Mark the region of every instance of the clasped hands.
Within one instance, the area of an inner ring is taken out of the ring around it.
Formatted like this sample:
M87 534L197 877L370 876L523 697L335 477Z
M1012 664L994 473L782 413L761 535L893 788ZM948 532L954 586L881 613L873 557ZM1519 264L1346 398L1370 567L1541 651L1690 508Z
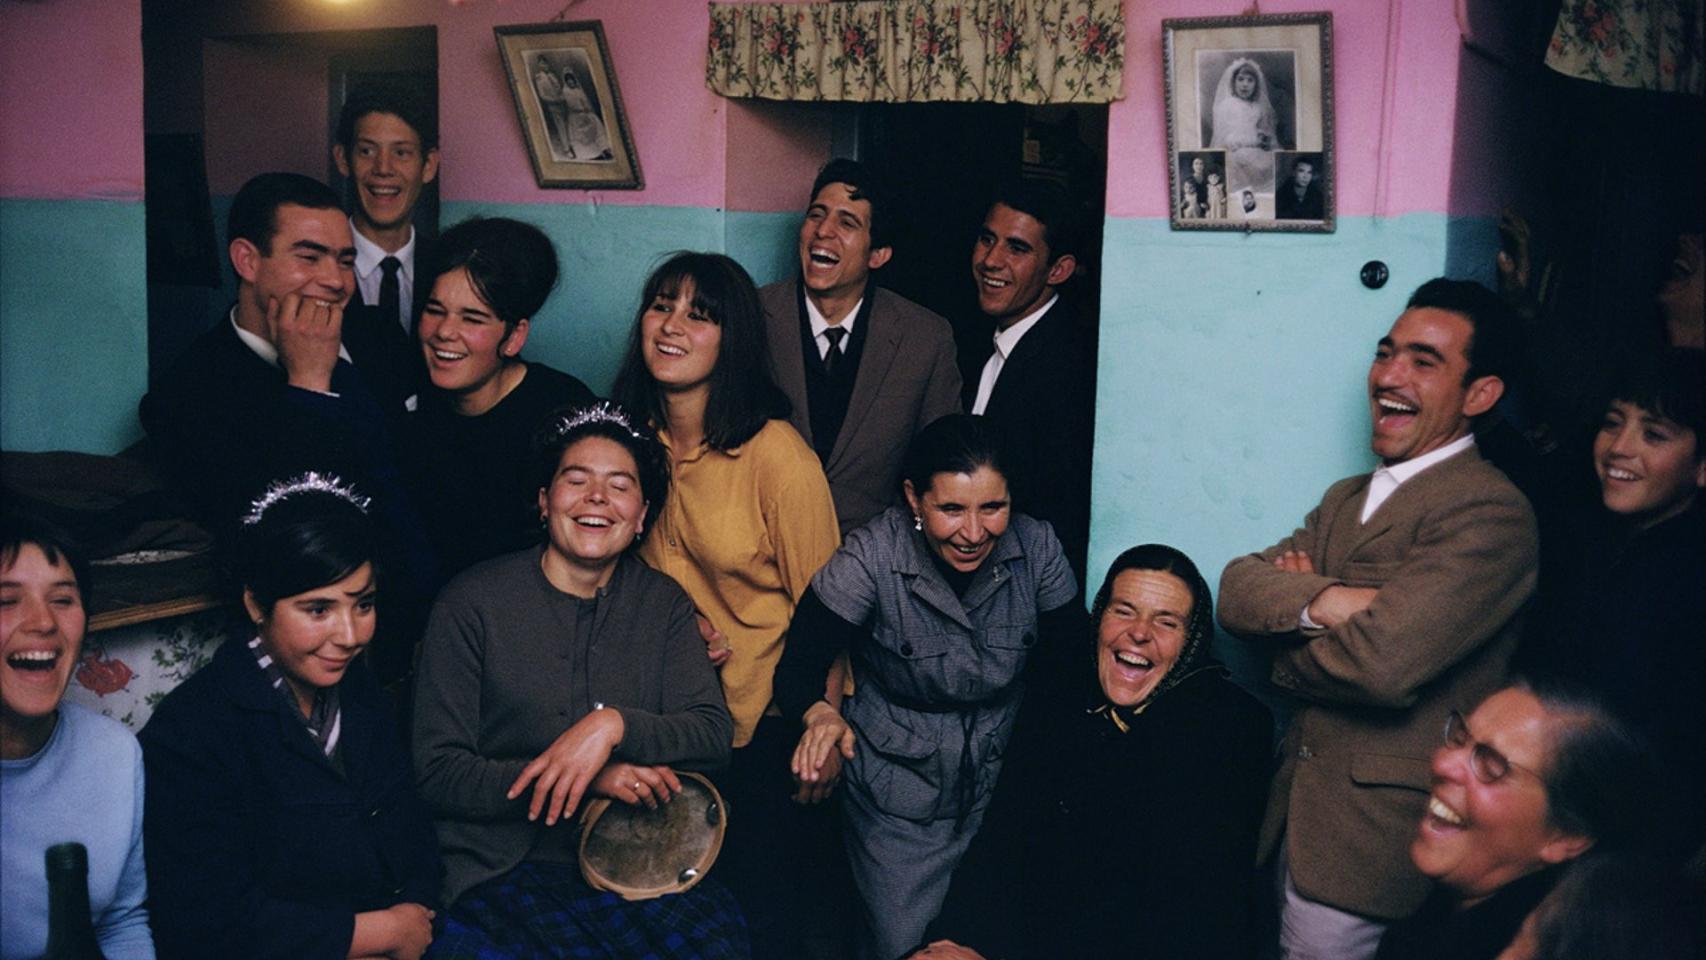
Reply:
M831 795L839 778L843 761L853 759L855 739L854 733L838 711L828 701L819 701L807 710L804 717L805 729L793 755L790 766L798 788L793 798L797 803L814 804L823 801Z
M620 713L612 709L595 709L565 731L524 768L507 792L508 799L516 799L532 787L527 819L537 821L543 814L547 827L572 816L586 794L605 797L631 805L644 805L652 810L676 797L683 790L679 778L668 766L610 762L610 756L621 741L625 727Z
M1327 629L1333 629L1370 605L1378 593L1378 588L1362 588L1336 584L1325 588L1305 605L1305 611L1309 619ZM1288 550L1275 557L1272 564L1280 570L1293 573L1315 574L1313 563L1306 551Z

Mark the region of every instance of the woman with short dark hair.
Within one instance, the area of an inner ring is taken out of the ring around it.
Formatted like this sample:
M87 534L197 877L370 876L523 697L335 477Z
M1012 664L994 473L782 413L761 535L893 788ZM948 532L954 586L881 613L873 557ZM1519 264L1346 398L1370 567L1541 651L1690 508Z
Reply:
M1051 527L1013 510L996 429L982 417L959 414L939 418L913 438L903 471L906 507L894 506L855 531L815 577L799 608L777 678L778 702L785 716L807 725L791 761L794 774L810 784L843 776L844 841L864 906L860 956L888 960L915 946L943 900L956 863L977 831L999 770L1024 687L1020 679L1034 648L1072 630L1083 613L1073 602L1078 587ZM826 666L842 651L849 652L858 691L838 709L820 683Z
M519 355L558 277L558 260L551 240L536 227L510 218L470 218L441 234L430 267L435 279L420 316L417 335L430 385L407 420L405 462L412 491L446 579L478 561L539 543L540 533L531 505L536 488L529 459L531 438L555 410L592 401L595 396L579 379L540 363L525 360Z
M272 485L252 506L239 532L231 567L255 634L227 639L209 664L165 697L140 735L147 769L146 841L149 849L150 906L162 955L309 959L361 957L418 958L430 942L441 871L430 820L414 788L406 750L362 653L374 637L379 574L367 501L333 477L310 473Z
M54 845L75 841L87 850L89 913L98 947L111 960L152 960L143 847L143 768L136 740L121 724L63 699L78 663L87 624L88 570L82 556L63 533L34 518L8 515L0 519L0 887L6 899L0 935L0 959L40 958L48 946L49 896L43 856Z

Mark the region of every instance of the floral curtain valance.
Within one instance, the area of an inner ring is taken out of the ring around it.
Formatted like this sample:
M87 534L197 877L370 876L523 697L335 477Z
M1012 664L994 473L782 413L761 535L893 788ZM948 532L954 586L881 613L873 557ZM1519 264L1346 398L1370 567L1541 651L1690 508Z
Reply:
M1564 75L1621 87L1706 96L1706 4L1699 0L1564 0L1546 55L1545 64Z
M1125 33L1121 0L857 0L853 2L807 3L711 4L706 83L723 96L786 100L892 102L959 101L1043 103L1106 102L1120 98Z

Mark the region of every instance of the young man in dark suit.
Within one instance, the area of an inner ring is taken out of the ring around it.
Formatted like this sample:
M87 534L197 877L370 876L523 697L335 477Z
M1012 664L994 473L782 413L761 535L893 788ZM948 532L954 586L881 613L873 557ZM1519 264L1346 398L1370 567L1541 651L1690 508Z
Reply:
M1014 510L1051 522L1081 585L1084 581L1089 527L1090 474L1094 431L1095 352L1073 309L1057 292L1076 270L1077 218L1069 198L1054 185L1024 181L997 195L977 233L970 261L981 312L993 322L993 337L987 348L961 356L965 401L970 412L986 416L1001 427L1007 444L1007 477Z
M310 470L334 473L372 498L387 563L387 611L418 613L436 576L420 523L400 486L389 420L369 385L365 370L344 343L347 305L354 287L355 241L335 192L319 181L293 173L265 173L252 178L239 191L230 209L228 256L238 279L237 301L226 318L198 337L141 402L140 416L152 454L201 517L223 538L235 531L249 503L273 482ZM386 680L407 666L407 643L393 644L386 634L375 646L375 666ZM410 617L390 616L400 631Z
M855 161L837 158L826 165L816 178L799 235L800 278L766 286L760 293L767 319L773 376L793 404L791 422L815 449L824 467L843 534L897 502L902 459L912 436L939 416L960 412L960 374L956 365L952 330L944 318L875 284L874 273L893 257L891 200L877 174Z
M1420 286L1377 349L1367 379L1373 451L1383 464L1376 471L1336 482L1296 532L1266 550L1231 561L1220 582L1218 615L1225 629L1257 641L1276 641L1272 682L1302 700L1287 732L1262 834L1263 856L1279 852L1281 956L1290 960L1372 957L1388 923L1414 913L1432 886L1413 864L1408 849L1420 822L1473 846L1461 795L1438 785L1429 764L1451 712L1466 710L1504 684L1519 632L1519 612L1536 587L1537 536L1534 514L1522 493L1477 451L1471 423L1497 404L1516 353L1516 318L1496 295L1477 284L1440 278Z
M355 283L345 321L344 343L389 414L411 405L424 377L420 349L414 340L415 320L430 292L431 277L425 276L425 258L414 222L415 210L424 187L436 178L439 160L433 107L405 87L386 82L371 82L352 90L340 114L333 158L341 175L349 179L352 207L349 222L356 242Z

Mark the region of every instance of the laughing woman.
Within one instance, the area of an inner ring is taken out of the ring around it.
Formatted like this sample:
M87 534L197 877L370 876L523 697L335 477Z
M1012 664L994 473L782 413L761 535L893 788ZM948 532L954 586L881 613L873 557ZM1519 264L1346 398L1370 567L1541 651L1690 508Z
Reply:
M80 655L85 632L88 570L63 535L38 521L8 515L0 520L0 888L5 894L4 924L0 926L0 959L29 960L42 956L49 939L49 899L43 857L49 847L68 842L81 843L87 850L89 900L95 935L102 953L113 960L153 960L147 911L142 832L143 768L135 740L122 725L62 699Z
M814 452L787 422L788 401L770 379L764 316L751 278L735 261L719 254L681 253L657 268L646 282L627 358L614 390L618 400L654 422L673 462L674 489L668 506L653 512L654 531L640 550L645 561L680 582L715 632L709 635L734 726L732 766L717 782L734 812L718 869L748 916L757 958L801 956L797 921L809 904L801 895L800 850L809 841L812 815L788 800L794 787L786 767L798 731L772 709L773 677L799 596L840 538L827 480ZM826 674L816 680L822 694Z
M430 820L414 789L403 742L361 653L374 637L378 580L367 502L332 478L311 473L270 487L243 521L233 565L244 608L255 624L254 637L234 636L221 646L210 663L164 699L140 735L147 772L146 838L151 911L162 956L313 960L361 957L418 958L431 940L440 871Z
M425 636L415 704L415 753L422 792L432 806L446 865L447 919L433 958L742 957L747 953L739 913L715 876L685 892L631 904L588 887L577 866L580 831L573 816L585 797L656 807L682 790L674 768L707 769L727 762L730 719L695 624L693 606L677 584L639 562L631 549L669 498L667 455L654 436L611 405L599 404L566 411L540 437L534 510L547 530L547 544L478 564L451 582L436 604Z
M436 278L418 324L418 339L431 382L407 427L410 484L446 577L482 560L539 543L539 528L530 506L534 490L529 449L533 435L557 408L592 401L593 393L577 378L519 356L533 322L556 283L559 265L551 241L534 226L506 218L475 218L452 227L439 238L433 268Z
M996 438L984 418L958 414L940 418L918 434L907 453L903 489L908 507L893 507L856 531L816 576L802 601L777 679L778 702L786 717L802 719L807 728L793 757L793 773L809 783L834 774L839 758L846 758L845 842L865 911L860 956L888 960L916 945L944 899L954 867L976 832L990 798L1024 688L1020 675L1039 639L1075 635L1083 613L1073 602L1077 585L1050 526L1013 511ZM842 713L823 698L823 671L840 651L848 649L859 688Z

